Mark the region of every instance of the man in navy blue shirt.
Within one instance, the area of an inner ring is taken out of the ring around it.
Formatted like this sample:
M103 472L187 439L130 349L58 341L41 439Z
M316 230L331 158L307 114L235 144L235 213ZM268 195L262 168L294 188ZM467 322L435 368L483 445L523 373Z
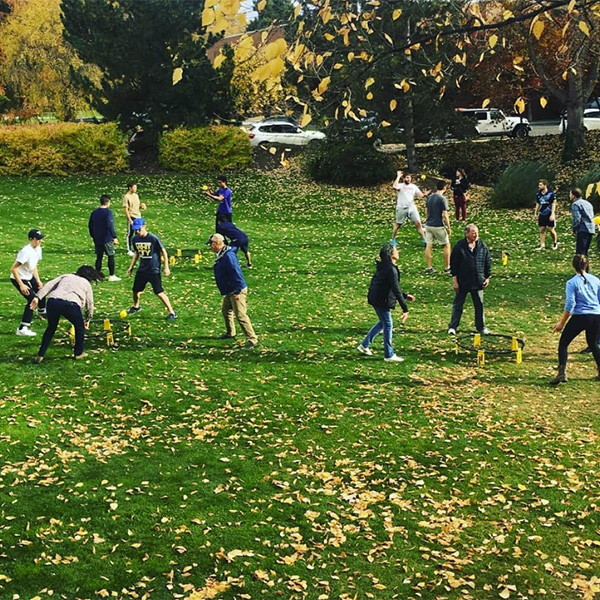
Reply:
M204 192L208 196L219 203L216 214L216 223L218 224L219 219L230 222L232 221L232 191L227 185L227 179L224 175L218 176L218 184L219 188L216 194L213 194L210 189Z
M251 257L249 251L249 239L246 233L236 227L234 223L225 220L218 215L217 216L217 221L216 232L220 234L224 237L229 240L228 245L241 249L246 258L248 268L252 269Z
M224 317L227 332L220 336L221 339L229 339L235 337L236 332L234 316L238 322L248 340L243 347L247 349L254 349L258 344L258 339L255 333L251 322L247 314L247 286L234 248L227 246L224 238L221 234L215 233L209 239L207 243L216 255L214 266L214 273L216 284L223 298L222 303L222 313Z
M103 254L107 255L109 274L108 281L114 282L122 280L115 275L115 255L114 246L119 243L117 237L114 227L114 216L110 209L111 199L109 195L103 194L100 198L100 206L91 213L88 224L89 233L94 242L96 256L95 269L100 272L102 266Z
M132 246L135 252L127 272L130 276L136 263L140 259L140 264L136 273L133 286L133 306L128 310L128 314L134 314L142 310L140 303L140 297L147 284L151 284L154 292L162 302L168 311L167 320L174 321L177 317L166 294L162 285L161 274L161 257L163 264L163 271L166 277L170 275L169 260L167 251L159 238L147 230L146 223L143 218L135 218L132 224L135 234L132 240Z

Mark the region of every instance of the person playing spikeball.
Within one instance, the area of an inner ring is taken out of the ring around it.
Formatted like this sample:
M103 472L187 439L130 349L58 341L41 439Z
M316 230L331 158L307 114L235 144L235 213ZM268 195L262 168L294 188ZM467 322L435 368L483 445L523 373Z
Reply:
M217 193L213 194L211 190L207 186L203 186L204 193L209 197L218 202L215 224L217 226L219 220L232 222L232 190L228 187L226 176L222 175L218 177L218 188Z
M163 265L163 272L166 277L170 275L169 259L167 251L159 238L147 230L145 219L138 218L133 221L132 226L135 232L132 242L134 253L130 266L126 272L130 276L139 258L140 264L136 273L133 286L133 306L127 311L130 315L141 311L140 297L147 284L151 284L154 292L162 302L168 311L167 320L172 321L178 318L162 285L161 274L161 257Z

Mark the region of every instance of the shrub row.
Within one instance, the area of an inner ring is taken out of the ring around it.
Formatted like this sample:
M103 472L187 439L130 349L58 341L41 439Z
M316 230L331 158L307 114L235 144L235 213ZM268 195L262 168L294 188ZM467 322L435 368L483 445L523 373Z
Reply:
M364 136L350 137L343 140L337 137L329 138L324 142L311 146L306 153L304 160L304 168L308 175L317 181L349 186L354 185L374 185L394 178L395 172L394 161L391 156L377 151L369 140L365 140Z
M125 170L128 165L126 139L114 123L98 125L89 124L58 123L34 125L0 126L0 175L37 176L80 174L111 174ZM247 134L238 128L225 126L210 126L201 128L187 129L180 128L163 134L159 142L160 162L163 167L170 170L187 173L245 168L252 160L252 152Z
M127 165L125 146L123 136L114 124L93 125L87 124L60 123L52 124L21 126L0 126L0 175L63 175L79 173L92 174L108 174L122 171Z
M189 129L179 128L163 134L159 142L159 161L164 168L184 173L194 173L204 171L222 171L246 168L252 160L252 152L248 135L239 128L219 125Z

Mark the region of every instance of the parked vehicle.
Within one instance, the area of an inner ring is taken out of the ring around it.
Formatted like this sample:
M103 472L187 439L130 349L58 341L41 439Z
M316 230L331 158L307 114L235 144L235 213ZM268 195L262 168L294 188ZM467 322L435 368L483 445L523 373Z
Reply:
M596 107L597 108L588 108L584 109L584 119L583 117L584 128L586 131L591 130L596 130L600 129L600 109ZM559 127L559 131L561 134L565 131L567 126L566 119L566 113L563 113Z
M527 137L531 130L528 120L524 118L506 116L500 109L494 108L478 109L460 108L456 110L462 115L476 119L476 129L478 134L484 136L499 136L506 135L519 138Z
M293 117L286 115L277 115L275 116L271 116L267 117L262 120L263 123L286 122L300 128L300 123Z
M247 130L252 147L263 146L274 144L304 146L323 140L327 137L323 132L311 130L304 130L300 127L285 121L263 121L252 126Z

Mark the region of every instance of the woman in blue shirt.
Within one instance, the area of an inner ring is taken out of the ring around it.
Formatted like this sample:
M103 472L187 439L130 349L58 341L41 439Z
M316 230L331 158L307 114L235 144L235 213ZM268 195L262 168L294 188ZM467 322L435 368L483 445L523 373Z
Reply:
M598 370L596 380L600 380L600 349L597 344L597 340L600 334L600 279L588 273L589 265L587 256L580 254L576 254L573 259L573 266L577 274L566 283L566 298L564 311L561 318L554 328L554 332L562 331L558 349L558 374L549 382L553 385L567 382L566 369L568 354L568 347L572 340L584 330L587 342L592 351Z

